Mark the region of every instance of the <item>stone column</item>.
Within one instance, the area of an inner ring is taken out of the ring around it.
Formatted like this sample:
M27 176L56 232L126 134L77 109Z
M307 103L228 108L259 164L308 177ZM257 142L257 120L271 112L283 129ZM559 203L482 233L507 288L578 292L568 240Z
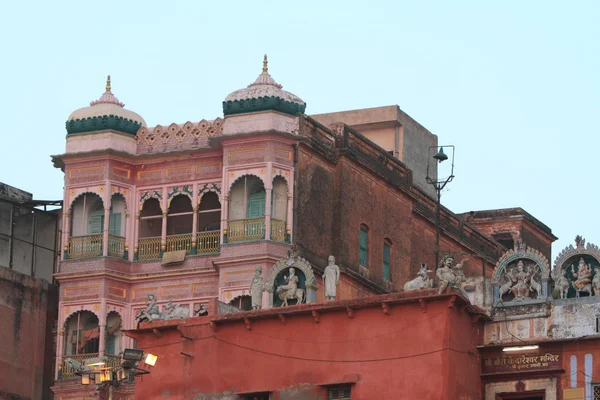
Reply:
M71 215L68 211L64 214L63 223L63 252L62 259L64 260L68 259L69 242L71 225Z
M226 238L228 226L227 222L228 220L228 195L224 195L226 196L223 196L222 206L221 219L221 244L226 243Z
M104 209L104 216L103 237L103 249L102 253L104 256L108 256L108 244L110 216L110 207Z
M129 213L126 208L125 212L124 233L123 231L124 237L124 253L123 258L126 260L130 259L129 258L129 240L131 240L131 236L128 234L129 218Z
M105 334L106 322L104 318L103 324L99 324L99 357L103 357L105 354Z
M162 258L162 254L166 251L166 246L167 226L167 213L163 211L162 218L162 222L161 243L161 250L160 255Z
M271 205L272 191L272 187L271 187L267 189L266 188L265 205L265 235L264 239L266 240L270 240L271 238Z
M293 221L292 217L293 209L293 199L292 195L288 192L287 199L287 203L286 224L286 239L290 244L292 241L292 229Z
M193 217L192 238L192 247L190 253L191 254L196 254L197 240L198 211L198 207L194 207L193 210Z

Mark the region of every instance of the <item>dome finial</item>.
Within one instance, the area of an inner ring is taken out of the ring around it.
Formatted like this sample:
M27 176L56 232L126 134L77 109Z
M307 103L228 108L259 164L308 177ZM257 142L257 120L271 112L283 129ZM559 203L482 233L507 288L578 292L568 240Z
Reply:
M266 53L264 56L263 65L262 74L264 75L268 75L268 61Z
M109 74L107 77L106 90L106 92L111 92L111 79Z

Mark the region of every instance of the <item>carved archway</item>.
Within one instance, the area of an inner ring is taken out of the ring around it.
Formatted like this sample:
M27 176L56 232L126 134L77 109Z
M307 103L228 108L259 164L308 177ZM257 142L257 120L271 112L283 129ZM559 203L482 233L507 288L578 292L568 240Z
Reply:
M598 282L600 273L600 249L597 245L590 243L586 244L586 240L579 235L575 239L575 247L569 245L559 253L554 263L552 275L557 287L560 285L560 280L566 279L569 285L567 290L566 297L590 296L594 294L593 288L594 282ZM591 283L583 286L580 274L579 266L582 261L589 273L588 279ZM575 286L580 286L579 294L576 291ZM596 294L600 294L600 289Z
M152 190L148 190L140 193L139 208L140 211L142 211L145 201L151 198L156 198L159 202L162 211L164 212L162 201L163 197L162 192L163 191L158 189L154 189Z
M537 250L518 242L514 249L509 250L503 254L497 263L492 276L492 281L494 293L494 305L519 305L526 301L542 302L546 300L548 296L548 282L550 274L550 268L549 263L545 256ZM519 265L522 266L524 274L528 274L527 287L523 287L522 292L515 294L513 288L518 289L514 274L518 272ZM507 300L503 298L506 296L511 297Z
M285 270L290 268L294 268L302 272L304 276L304 284L306 292L306 303L314 303L316 299L317 282L312 267L308 261L301 257L291 254L286 258L280 259L273 267L269 276L265 283L266 290L269 294L269 306L273 308L274 302L274 288L277 277Z

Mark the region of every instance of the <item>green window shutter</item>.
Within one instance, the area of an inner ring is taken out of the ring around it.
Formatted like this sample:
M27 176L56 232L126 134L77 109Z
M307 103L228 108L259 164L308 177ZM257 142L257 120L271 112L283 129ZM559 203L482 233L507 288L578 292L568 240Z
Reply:
M366 267L367 267L368 253L368 233L366 229L361 227L360 232L360 243L359 262L361 266Z
M261 192L250 195L248 201L247 218L258 218L264 216L265 208L265 192Z
M88 222L88 235L102 234L104 222L104 218L103 211L93 211L90 215Z
M111 212L110 216L109 227L109 234L112 235L117 236L121 236L121 213L117 213L113 214Z
M115 355L115 349L116 337L113 335L108 335L106 338L105 349L105 353L108 354Z
M390 277L390 244L386 242L384 242L383 261L383 278L389 281L391 280Z

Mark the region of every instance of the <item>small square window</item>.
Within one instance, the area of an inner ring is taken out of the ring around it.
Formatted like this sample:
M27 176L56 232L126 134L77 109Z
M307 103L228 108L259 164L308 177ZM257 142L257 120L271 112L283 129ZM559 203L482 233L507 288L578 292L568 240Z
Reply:
M351 386L349 385L345 385L343 386L333 386L328 388L328 395L327 399L330 400L351 400Z

